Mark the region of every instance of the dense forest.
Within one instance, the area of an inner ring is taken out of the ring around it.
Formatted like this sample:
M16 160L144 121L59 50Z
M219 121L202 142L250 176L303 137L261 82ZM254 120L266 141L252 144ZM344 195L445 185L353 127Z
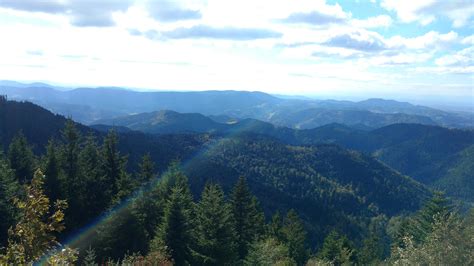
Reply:
M68 263L91 265L110 263L176 265L357 265L380 264L400 265L423 264L471 265L474 261L474 212L460 212L450 199L440 192L432 192L409 177L403 176L369 156L333 145L292 146L264 136L215 137L208 134L163 136L159 137L137 133L99 132L52 114L32 104L12 102L0 101L2 120L0 131L4 152L0 157L0 218L0 264L24 264L37 262L55 265Z

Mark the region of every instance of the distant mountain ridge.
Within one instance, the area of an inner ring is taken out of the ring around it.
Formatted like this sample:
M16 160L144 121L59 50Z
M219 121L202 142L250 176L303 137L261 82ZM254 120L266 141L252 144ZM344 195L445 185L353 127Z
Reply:
M439 125L449 127L474 128L474 114L451 113L431 108L393 100L373 99L358 102L327 100L295 99L284 99L260 92L236 91L206 91L172 92L159 91L149 92L141 92L115 88L81 88L65 91L57 90L50 85L35 84L27 86L23 85L16 85L10 82L5 85L0 85L0 94L4 94L14 100L27 100L38 104L52 111L72 118L86 124L93 124L100 120L114 118L139 113L152 112L160 110L170 110L183 113L199 113L209 116L227 116L239 119L251 118L273 123L277 125L298 128L312 128L336 122L353 126L357 124L362 128L371 129L396 123L415 123Z

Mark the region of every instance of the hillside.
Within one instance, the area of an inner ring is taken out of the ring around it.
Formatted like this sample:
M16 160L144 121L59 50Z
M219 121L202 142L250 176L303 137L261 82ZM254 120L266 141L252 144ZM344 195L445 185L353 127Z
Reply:
M126 132L119 135L119 147L123 155L128 153L129 169L135 171L142 154L149 152L159 171L163 172L170 162L179 158L189 176L192 190L197 194L208 181L218 182L227 191L240 175L247 176L251 188L260 200L267 213L294 208L300 213L311 234L312 239L318 239L334 225L340 226L342 230L355 237L362 231L368 218L380 214L392 215L403 212L416 210L429 194L427 189L410 178L401 175L372 158L353 151L348 151L336 146L291 146L269 137L249 133L225 137L206 134L177 134L152 136L137 132ZM33 145L41 145L47 138L59 135L53 128L65 122L65 118L55 115L33 104L4 101L4 105L15 106L15 115L27 121L29 117L35 117L30 113L32 109L43 117L42 123L31 123L29 127L18 126ZM31 138L40 127L49 128L40 139ZM2 135L13 135L8 126L1 131ZM7 109L3 108L1 113L4 117ZM89 129L99 136L103 134ZM355 218L347 220L348 215ZM252 125L251 120L246 125Z
M470 130L450 129L437 126L432 126L417 124L394 124L369 131L365 129L361 130L357 124L352 127L341 124L330 124L312 129L298 130L285 127L277 127L269 123L251 119L246 119L231 123L218 123L200 114L180 114L168 111L156 113L162 115L169 112L165 119L146 119L146 116L155 117L149 114L135 115L113 120L108 123L127 127L147 133L161 134L166 133L192 132L199 133L211 133L222 136L236 136L250 134L258 134L270 137L292 145L337 144L347 148L370 154L403 174L410 176L431 187L447 191L449 195L458 198L462 195L461 199L470 201L474 201L474 197L468 192L474 189L470 182L463 182L459 180L469 180L473 177L467 170L456 170L467 161L474 160L472 153L462 152L474 144L474 132ZM454 184L461 186L460 190L453 189ZM361 121L352 120L357 123Z

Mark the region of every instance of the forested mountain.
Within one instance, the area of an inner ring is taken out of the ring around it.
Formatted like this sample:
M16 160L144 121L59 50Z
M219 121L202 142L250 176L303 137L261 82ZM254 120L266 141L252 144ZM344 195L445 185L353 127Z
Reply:
M246 133L229 136L201 134L148 135L138 132L127 132L119 133L117 141L122 154L128 154L128 169L135 171L142 155L149 152L160 173L175 159L180 159L183 163L183 168L190 177L191 190L195 193L199 193L206 183L211 180L222 185L225 191L229 190L240 175L247 176L251 188L261 201L267 213L294 208L301 213L303 219L310 228L310 235L314 238L327 230L330 222L347 221L340 224L341 229L357 237L368 217L381 214L390 215L406 211L416 210L429 193L425 188L411 179L400 175L372 158L356 152L350 152L336 146L288 146L281 141L247 131ZM49 138L61 139L62 126L67 120L30 103L22 103L2 100L3 112L14 107L19 126L2 128L1 134L10 136L21 130L31 144L38 146L46 143ZM101 138L106 134L78 125L85 136L91 132L93 136ZM32 110L43 118L41 123L31 123L29 119L35 117ZM37 127L49 128L44 134L36 135ZM346 215L357 217L354 221L346 220ZM31 127L21 127L27 124Z
M203 133L211 133L223 136L233 136L249 134L256 134L265 135L293 145L311 145L325 143L337 144L352 149L371 154L391 167L431 187L447 191L449 195L469 201L474 201L473 193L474 187L469 180L473 180L472 171L472 164L466 163L474 160L471 150L474 143L474 131L470 130L450 129L434 126L415 124L395 124L374 130L360 129L339 124L331 124L307 130L299 130L283 127L276 127L269 123L251 119L245 119L228 123L219 123L199 114L184 114L168 111L162 111L153 113L139 114L110 120L102 122L111 125L122 126L147 133L156 134L188 132Z
M271 95L259 92L231 91L171 92L141 92L117 88L81 88L70 90L57 90L51 86L43 84L34 84L28 85L9 82L0 86L0 94L8 95L11 99L26 100L39 104L52 111L72 118L77 121L88 124L96 123L98 120L115 118L132 114L168 110L185 113L200 113L205 115L226 116L242 119L251 118L273 123L277 125L298 128L310 128L333 123L339 123L372 129L396 123L418 123L451 127L473 128L474 124L474 115L467 113L453 113L393 100L373 99L358 102L344 101L279 98Z
M0 156L0 215L5 218L0 221L0 244L6 247L0 251L0 264L24 264L41 260L49 264L81 264L112 263L119 260L124 264L147 263L165 265L225 265L236 262L245 265L304 265L309 260L309 264L368 264L383 261L394 265L409 260L433 261L429 257L443 249L436 237L449 234L448 244L456 255L443 257L444 261L471 260L469 253L461 253L474 243L466 237L472 229L470 217L456 218L447 200L439 193L432 194L427 188L409 177L402 175L370 156L331 144L309 145L288 144L275 133L282 129L257 120L243 120L236 124L256 129L208 133L162 134L152 135L121 128L119 133L98 131L76 123L30 103L8 101L3 97L0 102L1 134L5 149L5 156ZM410 140L408 130L400 129L386 142L392 144ZM318 130L327 132L338 130L340 139L354 129L333 125ZM286 134L295 140L307 138L312 131L285 130ZM455 173L462 173L472 162L458 157ZM383 130L370 132L355 130L361 134L387 134ZM37 147L47 142L46 148L37 148L33 154L30 144ZM164 120L169 120L168 113L162 113ZM422 138L430 131L415 136ZM31 239L33 246L22 239ZM465 144L460 139L458 148ZM111 129L103 125L100 130ZM472 149L463 152L472 154Z
M416 115L403 113L378 113L365 110L353 110L349 109L345 110L315 108L311 108L296 112L289 112L291 113L282 112L278 113L271 117L270 122L279 125L301 129L310 129L332 123L338 123L365 129L372 129L398 123L416 123L428 125L434 125L437 123L427 116Z

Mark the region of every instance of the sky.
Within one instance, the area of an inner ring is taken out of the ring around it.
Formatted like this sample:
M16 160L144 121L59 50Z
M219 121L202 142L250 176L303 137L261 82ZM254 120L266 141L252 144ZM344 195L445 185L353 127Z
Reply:
M467 105L474 105L474 0L353 0L349 1L313 0L105 0L0 0L0 79L23 81L39 81L68 86L116 86L140 89L173 90L241 90L262 91L277 94L304 95L312 97L350 99L373 97L445 102Z

